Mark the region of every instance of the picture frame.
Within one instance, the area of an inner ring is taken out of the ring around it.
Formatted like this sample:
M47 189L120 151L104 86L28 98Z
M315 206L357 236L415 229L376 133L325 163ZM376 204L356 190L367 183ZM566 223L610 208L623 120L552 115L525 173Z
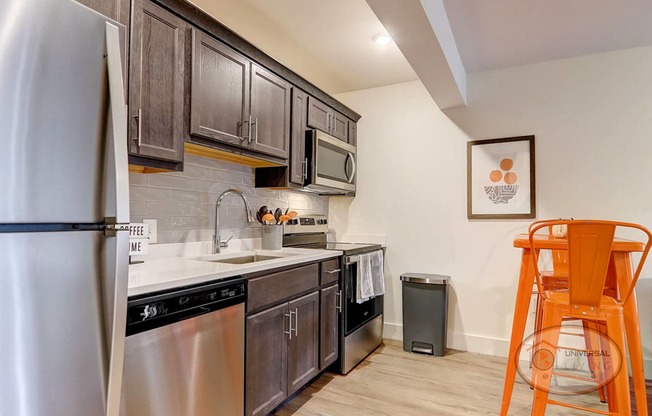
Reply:
M471 141L467 142L467 219L531 219L536 217L535 149L535 135Z

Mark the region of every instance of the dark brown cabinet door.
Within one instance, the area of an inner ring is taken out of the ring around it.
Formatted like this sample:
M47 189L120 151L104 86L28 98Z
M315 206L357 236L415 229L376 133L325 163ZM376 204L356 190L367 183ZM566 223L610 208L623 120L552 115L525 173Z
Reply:
M246 327L247 342L246 353L246 390L245 399L246 415L251 416L266 415L281 403L287 396L287 332L289 328L289 321L288 304L286 303L247 318Z
M102 14L107 17L117 21L129 28L130 0L76 0L80 3Z
M185 137L183 125L184 109L184 90L185 26L184 21L147 0L135 0L132 21L129 100L129 126L130 154L177 162L183 162L183 146Z
M287 159L289 155L290 131L291 85L283 79L252 63L251 72L251 114L254 125L252 127L252 137L250 149L256 151L281 158Z
M348 126L348 143L354 146L357 146L357 123L350 120L349 119Z
M308 117L307 122L308 126L325 132L337 138L346 142L348 135L348 119L343 115L335 111L330 107L313 97L308 97Z
M289 307L294 331L290 338L288 345L288 395L291 395L303 386L315 376L319 373L319 355L318 351L319 325L319 293L315 292L290 302Z
M307 128L307 102L308 98L307 94L297 88L292 88L292 111L291 148L289 167L290 171L289 182L299 185L303 185L306 178L307 170L305 155L305 132Z
M347 142L348 132L348 119L340 113L333 111L332 114L331 134L332 136L344 141Z
M330 134L331 126L332 111L330 107L310 95L308 98L308 118L307 123L309 127L318 129Z
M339 307L338 303L339 299L339 286L338 284L320 290L320 317L321 321L320 334L320 370L324 370L338 358L339 350L339 346L338 313Z
M251 128L249 121L250 111L249 103L250 89L250 70L251 64L249 60L216 40L200 31L193 29L192 34L193 39L191 108L191 134L233 145L248 147Z

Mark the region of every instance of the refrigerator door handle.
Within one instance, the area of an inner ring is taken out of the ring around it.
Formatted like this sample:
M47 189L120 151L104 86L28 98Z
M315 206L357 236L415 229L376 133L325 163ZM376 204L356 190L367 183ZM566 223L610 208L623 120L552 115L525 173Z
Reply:
M119 28L107 21L106 26L106 58L108 79L109 105L108 111L106 161L105 169L106 175L105 216L112 219L106 221L117 224L126 224L130 222L129 207L129 188L127 146L127 116L122 69L122 60Z
M118 416L120 412L123 372L127 313L128 285L128 270L129 234L128 230L111 227L106 231L105 260L106 264L104 278L106 336L108 367L108 383L106 409L106 416Z

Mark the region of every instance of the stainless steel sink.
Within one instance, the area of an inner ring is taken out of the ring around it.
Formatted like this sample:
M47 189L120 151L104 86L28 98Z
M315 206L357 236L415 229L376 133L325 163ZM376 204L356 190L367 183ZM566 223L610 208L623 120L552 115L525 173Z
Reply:
M236 264L249 264L258 262L267 261L289 257L291 254L279 254L263 252L249 251L250 252L239 254L218 254L216 255L198 258L196 260L215 263Z
M263 261L272 260L282 258L286 256L255 255L248 255L246 256L224 259L211 260L212 262L234 264L244 264Z

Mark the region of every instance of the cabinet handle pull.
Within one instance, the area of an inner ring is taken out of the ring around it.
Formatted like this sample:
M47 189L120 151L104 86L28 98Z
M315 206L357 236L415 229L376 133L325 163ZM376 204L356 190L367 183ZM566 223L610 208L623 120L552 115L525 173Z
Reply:
M327 274L331 274L340 272L342 270L338 268L339 269L334 269L326 271Z
M137 115L133 116L136 120L137 124L137 137L133 138L134 141L136 141L137 146L140 147L142 146L142 108L139 108L138 111Z
M295 337L298 337L298 308L295 308L294 312L295 316L295 325L294 327ZM290 311L290 315L292 312L293 311Z
M342 295L341 290L340 290L335 294L336 296L336 310L340 313L341 313Z
M328 118L328 132L331 133L332 133L332 126L331 119L332 117L329 113Z
M285 317L289 318L288 326L289 330L288 331L284 331L284 334L290 335L289 336L290 341L292 338L292 320L291 315L292 317L292 312L291 310L289 314L284 314Z
M306 157L302 162L302 175L304 180L308 178L308 160Z
M248 119L243 121L242 124L243 129L245 124L246 126L247 124L247 135L240 138L241 141L247 140L248 141L251 135L251 114Z
M253 139L257 144L258 142L258 122L258 117L256 117L254 122L253 125L255 125L255 134ZM250 140L252 140L251 138Z

